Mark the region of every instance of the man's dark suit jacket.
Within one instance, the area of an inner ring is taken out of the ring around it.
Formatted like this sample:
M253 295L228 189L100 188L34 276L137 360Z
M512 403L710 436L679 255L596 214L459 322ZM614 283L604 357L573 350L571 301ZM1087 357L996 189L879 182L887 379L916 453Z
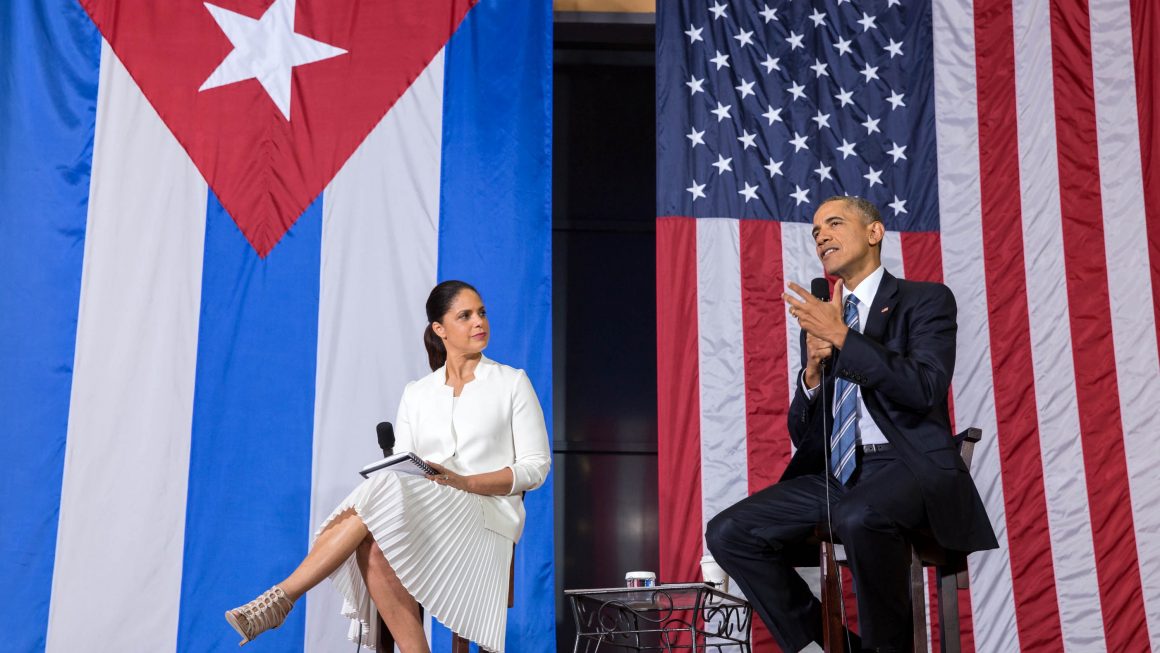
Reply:
M797 450L782 478L825 472L823 423L831 427L834 374L858 384L869 413L920 486L932 535L943 548L965 552L997 548L995 536L971 477L955 447L950 424L947 398L955 361L956 305L952 292L942 284L900 280L885 271L862 333L850 330L844 346L827 369L823 395L811 401L802 389L800 379L789 413L789 432ZM890 517L890 497L882 497L875 507ZM806 353L804 331L802 335L802 360L804 368Z

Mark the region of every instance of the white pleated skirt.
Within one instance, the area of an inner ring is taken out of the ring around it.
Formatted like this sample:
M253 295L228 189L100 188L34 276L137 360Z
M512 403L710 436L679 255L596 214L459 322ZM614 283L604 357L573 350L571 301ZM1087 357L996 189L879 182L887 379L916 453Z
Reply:
M404 587L426 611L454 632L488 650L500 653L504 650L509 574L513 544L509 539L485 528L481 502L487 498L431 482L422 477L382 471L359 484L317 529L319 534L340 514L352 508L364 522ZM350 639L357 642L361 631L363 645L373 649L377 640L377 613L353 554L329 577L344 598L343 615L351 619Z

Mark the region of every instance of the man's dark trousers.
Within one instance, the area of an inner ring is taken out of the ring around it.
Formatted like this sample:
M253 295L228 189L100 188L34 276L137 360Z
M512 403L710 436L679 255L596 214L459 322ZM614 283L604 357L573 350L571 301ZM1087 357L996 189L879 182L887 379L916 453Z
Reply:
M822 635L820 604L793 566L802 563L802 544L813 536L816 527L827 522L825 485L829 484L830 516L834 532L844 545L855 582L862 642L869 647L892 646L904 651L912 641L909 583L910 546L902 532L923 525L924 509L918 484L892 451L862 454L857 472L849 487L844 487L827 474L805 475L781 481L724 510L709 522L706 533L707 546L719 565L733 578L787 653L798 651ZM885 518L875 507L887 502L893 519ZM815 546L812 560L818 559Z

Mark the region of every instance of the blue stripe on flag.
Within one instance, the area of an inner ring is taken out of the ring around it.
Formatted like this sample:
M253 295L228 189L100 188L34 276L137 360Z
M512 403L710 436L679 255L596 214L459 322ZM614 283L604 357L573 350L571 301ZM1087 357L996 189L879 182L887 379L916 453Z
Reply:
M488 308L493 333L487 354L496 360L527 371L543 406L549 430L552 424L551 331L551 121L552 7L550 2L517 3L484 0L474 7L446 47L438 279L461 278L479 287ZM555 650L555 611L552 476L543 487L526 496L527 526L517 548L515 608L508 613L507 649L523 652ZM433 629L434 652L449 651L449 633L442 627Z
M321 196L311 205L265 260L259 258L212 193L208 210L191 451L178 651L200 652L235 643L236 635L222 618L223 611L245 602L285 577L306 554L309 533L321 232ZM300 650L304 636L305 603L300 603L282 628L255 641L256 650Z
M97 30L76 2L56 0L45 2L0 2L0 176L0 297L0 633L5 651L43 651L50 600L74 354L90 177L101 42Z

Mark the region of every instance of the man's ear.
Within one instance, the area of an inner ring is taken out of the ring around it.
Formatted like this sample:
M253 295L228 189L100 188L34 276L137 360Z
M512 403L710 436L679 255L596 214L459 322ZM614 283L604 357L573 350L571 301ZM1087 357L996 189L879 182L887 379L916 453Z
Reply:
M885 233L884 224L880 221L875 221L869 226L871 227L869 239L869 244L872 246L880 244L884 238L884 231Z

